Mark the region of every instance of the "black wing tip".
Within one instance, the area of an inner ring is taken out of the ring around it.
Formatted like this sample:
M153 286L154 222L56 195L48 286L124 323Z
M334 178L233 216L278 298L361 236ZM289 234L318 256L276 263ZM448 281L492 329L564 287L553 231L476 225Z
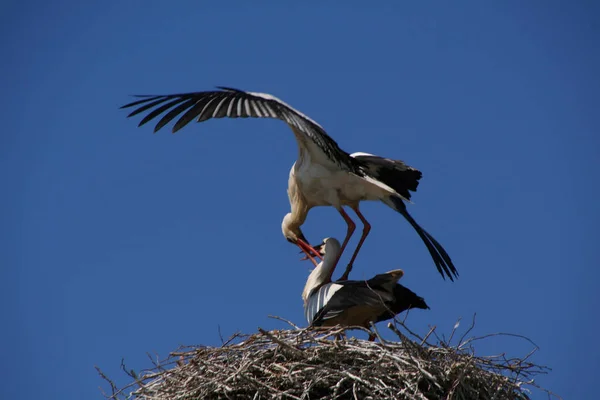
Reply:
M152 99L157 99L163 96L159 95L130 95L128 96L133 97L139 99L143 99L147 100ZM131 102L119 107L119 109L123 109L131 107L136 105L145 103L145 101L143 100L138 100ZM131 116L130 114L128 117Z
M430 239L432 245L436 252L431 254L438 270L444 279L444 272L452 282L460 276L457 270L449 256L439 242L433 238L430 234L425 231L424 232L427 238Z
M118 108L121 109L125 109L133 106L138 104L138 102L136 101L134 102L132 102L124 105ZM129 114L128 117L130 116Z
M426 241L424 238L429 239L430 235L427 234L422 238L430 254L439 273L445 282L447 276L453 283L459 276L458 272L449 258L448 256L447 260L440 252L440 249L436 246L437 242L431 243Z
M455 278L458 279L459 274L450 257L445 250L441 244L430 234L426 231L421 228L421 229L427 241L426 244L436 265L443 278L445 273L453 283Z
M390 196L392 202L395 210L399 212L414 228L426 246L431 256L438 271L444 280L446 280L446 276L453 282L459 275L450 257L440 243L431 235L420 226L409 213L404 203L400 197Z
M455 279L458 279L459 274L453 264L444 262L443 267L444 265L444 270L450 281L454 282Z
M449 263L442 259L444 258L439 257L439 253L434 255L433 252L431 255L433 259L437 269L441 276L444 281L448 277L452 283L459 277L458 272L454 266L451 262Z

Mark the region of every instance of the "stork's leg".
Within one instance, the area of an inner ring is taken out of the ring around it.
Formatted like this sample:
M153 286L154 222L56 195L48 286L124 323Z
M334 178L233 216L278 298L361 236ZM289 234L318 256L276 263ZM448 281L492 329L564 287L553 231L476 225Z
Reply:
M338 262L344 250L348 243L350 238L354 232L356 227L355 223L353 221L349 216L343 209L341 206L337 209L347 223L347 233L340 250L338 255L334 263L332 270L334 269Z
M363 230L362 235L352 256L347 266L345 271L340 280L347 280L350 273L353 267L353 264L364 242L370 231L371 226L362 214L359 209L358 205L352 208L363 223Z
M322 257L319 252L307 243L304 241L300 239L298 239L296 244L297 244L300 249L304 252L308 259L310 259L312 263L316 266L317 266L317 262L313 257L312 253L314 254L321 259L322 259Z

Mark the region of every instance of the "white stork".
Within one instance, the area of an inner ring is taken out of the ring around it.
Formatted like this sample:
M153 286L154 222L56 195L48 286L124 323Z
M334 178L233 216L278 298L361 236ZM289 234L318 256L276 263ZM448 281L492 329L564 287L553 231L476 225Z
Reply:
M317 206L334 206L347 223L347 232L337 259L337 263L355 229L355 224L342 207L347 206L354 210L364 226L362 234L344 275L347 278L358 253L370 230L370 225L358 209L361 200L380 200L404 216L417 232L427 247L439 272L443 278L447 276L452 280L458 273L446 251L431 235L421 228L408 212L404 203L411 198L410 191L416 191L421 172L398 160L393 160L364 153L349 154L341 149L319 124L272 95L220 87L221 90L167 95L135 96L141 99L125 105L120 108L138 107L127 117L150 111L140 122L138 127L164 113L154 129L154 133L179 116L172 129L173 134L192 121L200 122L213 118L277 118L288 124L295 136L299 150L298 158L290 170L288 189L291 211L283 218L282 231L287 240L299 246L315 265L318 264L311 255L320 256L306 240L300 228L304 222L310 209Z
M326 238L321 246L320 250L324 255L323 259L311 273L308 278L302 294L304 304L305 316L310 326L361 326L370 329L370 324L389 319L402 312L412 308L429 309L424 299L397 282L404 274L402 270L395 270L380 274L366 281L341 281L331 282L331 277L335 269L335 261L340 251L340 243L334 238ZM375 339L372 334L370 340Z

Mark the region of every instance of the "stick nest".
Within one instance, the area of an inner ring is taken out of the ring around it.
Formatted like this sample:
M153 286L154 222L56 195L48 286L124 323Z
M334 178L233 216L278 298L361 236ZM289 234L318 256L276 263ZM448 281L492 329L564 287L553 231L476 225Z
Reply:
M438 337L434 328L423 339L401 324L408 332L403 334L395 323L387 325L398 337L397 341L383 340L377 332L378 342L341 337L344 329L317 330L299 329L265 331L261 329L253 335L235 334L220 347L182 347L168 356L167 360L157 361L149 355L154 367L137 374L120 364L132 382L123 388L119 388L97 367L99 373L111 386L112 394L104 394L109 399L138 399L142 400L167 399L386 399L528 399L532 388L544 391L551 397L561 398L535 385L533 378L537 375L547 373L548 368L531 363L527 359L536 351L537 347L524 358L508 358L504 355L490 356L476 356L472 343L498 334L464 340L466 334L454 345L450 345L454 332L447 341ZM436 340L433 344L427 340L431 337Z

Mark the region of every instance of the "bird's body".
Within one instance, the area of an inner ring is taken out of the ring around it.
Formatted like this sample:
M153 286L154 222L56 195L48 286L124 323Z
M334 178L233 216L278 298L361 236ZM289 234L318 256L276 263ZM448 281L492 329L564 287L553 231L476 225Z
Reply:
M193 120L201 122L211 118L244 118L248 117L281 119L289 125L296 139L299 151L298 158L290 170L288 189L291 211L283 218L282 231L287 240L298 245L316 265L312 256L318 254L305 238L301 229L311 207L324 206L335 207L347 223L348 229L336 264L354 231L355 224L342 207L347 206L353 209L364 225L363 233L345 273L346 277L371 227L359 211L359 202L367 200L380 200L402 214L416 230L426 245L440 274L453 279L457 272L449 257L441 245L415 222L405 208L404 201L410 200L410 191L416 191L422 173L398 160L393 160L364 153L350 154L341 149L319 124L272 95L226 88L219 91L199 92L160 96L146 96L142 99L126 105L121 108L138 106L129 116L151 110L140 122L140 126L164 113L155 128L155 132L175 118L180 116L173 128L174 133Z
M327 165L312 163L308 165L304 164L299 166L296 162L290 171L290 178L288 184L288 191L294 191L295 190L303 194L306 207L310 208L318 206L332 206L338 208L345 206L356 206L360 201L369 200L378 200L385 195L385 190L378 186L362 178L338 169L329 169Z
M404 311L414 308L427 309L429 308L422 297L417 295L409 289L400 284L396 283L394 273L401 270L380 274L389 277L390 286L384 288L367 281L342 281L327 284L318 289L309 299L308 306L305 311L305 315L310 325L328 327L339 325L344 326L361 326L369 329L370 324L390 319Z
M403 270L395 270L380 274L366 281L343 281L331 282L331 277L335 268L334 261L340 249L339 242L335 239L329 238L324 240L322 247L324 258L312 272L307 280L302 296L304 301L305 316L310 326L361 326L369 329L370 324L389 319L406 310L414 308L429 309L423 298L396 282L403 276Z

